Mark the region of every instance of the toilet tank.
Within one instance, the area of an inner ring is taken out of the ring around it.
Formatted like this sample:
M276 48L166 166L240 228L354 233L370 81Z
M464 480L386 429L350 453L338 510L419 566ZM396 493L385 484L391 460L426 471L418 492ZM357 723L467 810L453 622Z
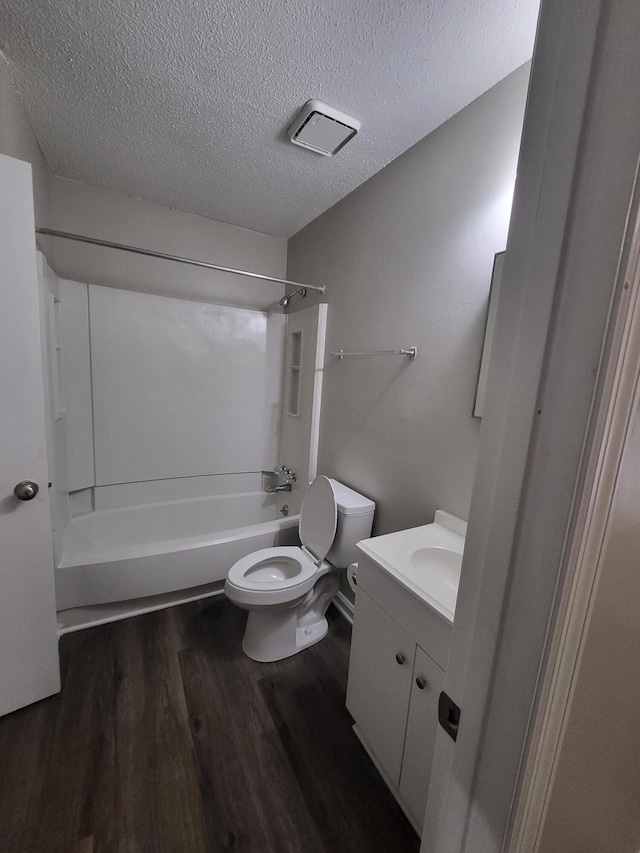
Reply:
M371 533L375 506L374 502L336 480L330 479L336 499L337 509L337 521L335 538L326 558L335 568L345 568L357 559L358 553L356 547L356 543L363 539L369 538Z

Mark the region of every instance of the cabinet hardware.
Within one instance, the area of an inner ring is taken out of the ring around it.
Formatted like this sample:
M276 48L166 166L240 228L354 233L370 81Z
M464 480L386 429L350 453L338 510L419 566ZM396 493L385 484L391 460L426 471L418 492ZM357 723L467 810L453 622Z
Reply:
M416 684L418 688L422 690L425 688L427 684L426 679L421 676L420 676L416 678Z
M405 656L404 655L400 653L396 653L395 658L398 664L400 665L404 664L405 660Z

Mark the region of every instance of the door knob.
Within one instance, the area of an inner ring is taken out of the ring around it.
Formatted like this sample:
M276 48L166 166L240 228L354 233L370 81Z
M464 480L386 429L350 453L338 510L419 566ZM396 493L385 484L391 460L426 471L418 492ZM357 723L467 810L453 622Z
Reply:
M420 676L416 678L416 684L419 689L423 690L426 686L427 682L426 683L426 679L421 676Z
M32 481L24 480L17 484L14 489L14 493L17 498L22 501L27 501L33 499L37 494L39 490L38 484Z
M397 662L399 665L403 665L405 661L405 657L402 653L398 652L397 654L396 652L395 658Z

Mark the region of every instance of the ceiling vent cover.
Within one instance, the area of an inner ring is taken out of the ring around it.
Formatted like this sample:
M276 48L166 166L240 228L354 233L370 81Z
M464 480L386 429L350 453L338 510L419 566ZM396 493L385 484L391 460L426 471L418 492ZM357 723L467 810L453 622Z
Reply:
M292 143L309 149L325 156L331 156L336 153L354 137L361 127L360 122L344 113L318 100L313 99L307 102L288 130L288 134Z

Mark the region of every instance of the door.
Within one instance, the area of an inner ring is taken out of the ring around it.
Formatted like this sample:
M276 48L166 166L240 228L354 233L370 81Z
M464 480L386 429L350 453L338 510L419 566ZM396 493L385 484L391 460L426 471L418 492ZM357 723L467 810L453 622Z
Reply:
M3 307L0 317L0 383L2 403L0 422L0 714L4 714L57 692L60 688L50 515L47 482L45 418L31 175L31 167L23 162L0 154L0 279ZM13 490L22 480L37 483L40 489L33 499L19 500Z
M346 704L357 725L359 732L375 755L391 783L398 788L401 769L416 643L362 590L358 588L353 630Z
M438 722L438 700L444 684L445 672L418 646L415 662L399 790L400 794L419 826L423 823L427 800Z

